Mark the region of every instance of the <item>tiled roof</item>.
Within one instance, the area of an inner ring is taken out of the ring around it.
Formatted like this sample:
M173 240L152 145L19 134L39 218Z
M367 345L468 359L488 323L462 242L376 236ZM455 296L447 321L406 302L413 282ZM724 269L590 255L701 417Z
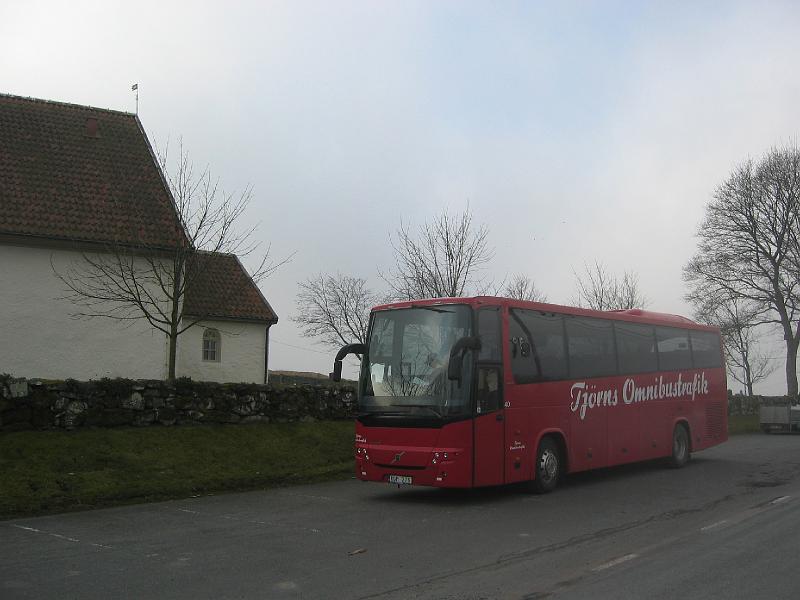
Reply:
M170 197L153 156L149 143L137 117L129 113L0 94L0 234L5 234L154 247L170 247L178 241L181 229Z
M250 320L269 322L277 322L277 316L272 309L236 256L231 254L201 252L194 257L187 270L191 273L196 271L198 275L192 279L184 301L184 314L197 317Z

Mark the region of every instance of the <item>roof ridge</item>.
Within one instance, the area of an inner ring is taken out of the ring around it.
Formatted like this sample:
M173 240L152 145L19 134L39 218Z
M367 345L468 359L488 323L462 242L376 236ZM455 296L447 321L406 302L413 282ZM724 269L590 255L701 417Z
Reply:
M232 252L227 252L210 250L206 250L201 248L195 250L195 252L199 254L203 254L221 256L229 256L236 257L237 255Z
M46 99L27 96L23 96L0 92L0 98L7 98L17 100L21 100L44 104L61 106L69 108L80 109L86 109L120 115L136 117L136 113L107 108L93 106Z

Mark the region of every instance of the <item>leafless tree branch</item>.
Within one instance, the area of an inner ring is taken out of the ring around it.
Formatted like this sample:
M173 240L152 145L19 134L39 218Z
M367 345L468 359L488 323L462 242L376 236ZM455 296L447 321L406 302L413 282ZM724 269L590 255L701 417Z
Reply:
M502 294L507 297L522 300L541 302L547 302L547 296L537 289L532 279L525 275L521 274L517 274L512 277L511 281L506 284Z
M624 272L622 278L615 277L601 262L595 262L593 266L584 265L584 273L580 275L573 271L576 283L577 291L573 303L579 306L584 306L596 310L623 310L635 308L644 308L649 305L650 301L640 290L637 273L628 271Z
M337 347L356 341L366 343L368 320L371 307L378 302L378 298L368 287L365 279L339 274L333 276L320 274L299 283L300 291L297 297L297 315L291 319L300 325L306 337L318 338L327 345Z
M135 244L111 241L95 253L84 253L80 262L65 269L52 267L65 286L66 297L76 305L76 318L104 318L119 321L144 320L169 338L169 378L174 380L177 337L203 319L207 315L184 315L185 297L202 281L208 263L205 252L236 254L241 257L256 253L259 245L252 240L257 224L243 230L239 228L239 222L252 199L252 188L248 186L239 194L224 192L207 167L197 172L181 140L177 158L170 164L167 144L163 152L157 152L158 163L172 198L178 222L177 242L169 247L155 247L146 241L141 232L134 232ZM258 259L252 278L256 283L290 260L291 256L276 261L271 259L269 245ZM139 222L147 222L146 215L139 215Z
M735 168L730 175L717 189L711 202L707 205L705 217L698 231L698 250L684 269L684 278L690 287L686 299L696 305L701 305L710 297L731 301L745 301L753 310L753 324L777 324L781 328L786 346L786 371L787 393L794 396L798 391L796 365L800 332L800 150L795 145L771 149L758 161L749 160Z
M462 214L450 214L445 210L431 222L423 224L415 235L403 222L391 240L395 256L395 267L380 276L387 283L394 299L418 299L440 297L462 297L469 293L483 293L487 286L481 272L493 256L493 251L488 245L488 229L483 225L476 228L468 206Z

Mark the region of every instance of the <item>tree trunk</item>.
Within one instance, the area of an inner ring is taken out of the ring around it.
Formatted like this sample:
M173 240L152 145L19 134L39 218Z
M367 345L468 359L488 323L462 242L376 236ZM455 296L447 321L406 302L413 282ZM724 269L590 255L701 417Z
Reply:
M174 382L176 375L176 358L177 342L181 317L181 311L180 311L182 296L181 292L183 271L186 261L182 255L180 260L176 262L174 275L172 295L170 299L171 303L171 316L169 338L168 381Z
M796 366L797 361L798 343L800 339L796 338L786 339L787 356L786 363L787 396L797 397L798 393L798 384Z
M168 367L168 380L173 383L175 379L176 364L177 334L177 327L172 327L169 337Z
M749 361L749 358L746 353L743 353L744 372L745 378L745 383L748 397L753 397L753 392L752 373Z

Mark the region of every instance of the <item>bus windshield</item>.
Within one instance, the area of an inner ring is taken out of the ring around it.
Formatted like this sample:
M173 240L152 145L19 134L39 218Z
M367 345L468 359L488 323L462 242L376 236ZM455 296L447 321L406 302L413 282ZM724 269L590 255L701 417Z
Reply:
M362 363L360 412L371 414L407 414L422 417L442 418L467 415L469 411L469 383L471 379L470 361L465 358L460 382L448 380L447 371L450 351L456 341L471 334L471 309L464 305L436 305L374 312L368 343L368 352Z

